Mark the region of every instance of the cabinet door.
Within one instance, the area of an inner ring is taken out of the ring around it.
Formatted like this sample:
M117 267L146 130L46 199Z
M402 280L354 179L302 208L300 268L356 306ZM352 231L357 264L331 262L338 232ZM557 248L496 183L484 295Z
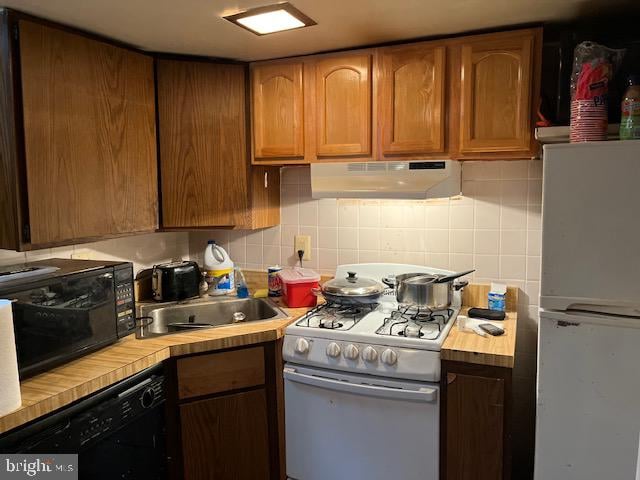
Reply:
M254 158L287 157L300 157L304 155L303 116L303 82L302 78L303 66L301 62L256 65L252 67L253 121L254 147Z
M504 379L452 373L447 373L446 414L446 480L499 480L503 478L503 440L505 383Z
M162 209L162 226L167 227L187 227L230 226L249 223L248 163L246 155L245 102L245 67L238 65L176 60L158 60L157 73Z
M265 480L270 478L269 461L269 443L266 394L264 389L206 399L179 406L185 480Z
M435 47L428 44L417 44L408 46L390 47L381 50L380 93L380 119L383 154L415 154L441 152L444 147L444 97L445 47Z
M369 155L371 151L371 54L356 54L354 55L338 56L319 59L315 62L316 102L316 131L317 139L316 152L318 156Z
M154 230L157 226L157 169L153 64L151 57L82 36L22 19L19 23L21 73L24 121L24 134L31 244L63 243L72 240Z
M529 32L519 34L487 36L475 41L463 44L461 48L461 118L460 149L461 153L526 151L531 149L531 135L533 128L531 104L532 100L532 63L534 44L534 34Z
M238 228L254 229L265 228L280 225L280 172L278 167L267 167L255 165L251 169L251 213L250 224L244 225L238 225Z

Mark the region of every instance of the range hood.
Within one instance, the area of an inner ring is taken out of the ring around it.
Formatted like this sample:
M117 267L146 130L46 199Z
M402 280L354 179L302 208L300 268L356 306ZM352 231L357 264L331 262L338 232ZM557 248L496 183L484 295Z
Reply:
M311 185L313 198L371 198L394 199L416 199L439 198L455 196L461 194L461 166L458 161L448 160L418 160L414 161L381 161L346 163L311 163Z

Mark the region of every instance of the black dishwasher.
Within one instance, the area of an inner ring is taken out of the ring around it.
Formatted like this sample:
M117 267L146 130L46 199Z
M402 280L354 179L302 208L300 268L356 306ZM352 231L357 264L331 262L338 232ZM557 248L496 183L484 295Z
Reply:
M78 470L80 479L105 480L123 479L144 480L167 479L164 378L162 366L158 365L137 374L16 431L0 437L0 452L5 453L43 454L64 453L78 454Z

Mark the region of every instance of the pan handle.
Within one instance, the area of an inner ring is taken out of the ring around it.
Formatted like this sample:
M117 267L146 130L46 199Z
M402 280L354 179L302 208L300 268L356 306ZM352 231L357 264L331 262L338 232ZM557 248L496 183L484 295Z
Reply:
M396 281L395 277L383 277L381 280L384 284L392 288L395 288L396 286Z
M465 280L462 281L454 282L453 287L456 291L458 291L465 287L469 284L469 282Z

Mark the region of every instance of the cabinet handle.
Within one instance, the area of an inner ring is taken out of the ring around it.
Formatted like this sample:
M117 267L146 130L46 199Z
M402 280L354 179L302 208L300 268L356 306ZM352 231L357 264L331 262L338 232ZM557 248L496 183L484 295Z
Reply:
M451 384L456 380L457 376L456 374L452 373L447 373L447 384Z
M265 171L264 176L264 187L265 189L268 188L268 172Z

